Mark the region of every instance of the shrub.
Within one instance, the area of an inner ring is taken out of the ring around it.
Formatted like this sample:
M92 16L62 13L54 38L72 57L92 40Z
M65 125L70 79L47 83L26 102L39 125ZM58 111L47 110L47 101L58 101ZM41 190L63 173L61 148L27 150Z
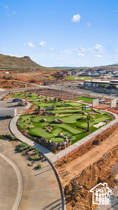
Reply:
M40 151L40 149L39 151L38 149L34 151L34 155L38 155Z
M42 167L41 166L39 163L37 166L38 169Z
M4 137L4 135L0 135L0 139L3 139Z
M21 152L29 148L28 144L27 146L21 147L20 147L17 149Z
M21 144L16 147L19 152L21 152L29 148L30 147L27 143L23 142Z
M28 145L27 143L23 142L18 146L23 147L24 147Z
M11 140L13 141L18 140L16 136L13 136Z
M35 149L35 147L33 146L29 146L29 149L30 151Z
M44 158L42 156L37 154L38 155L30 155L30 159L33 160L42 160Z
M8 134L5 136L5 137L11 140L12 140L12 136Z

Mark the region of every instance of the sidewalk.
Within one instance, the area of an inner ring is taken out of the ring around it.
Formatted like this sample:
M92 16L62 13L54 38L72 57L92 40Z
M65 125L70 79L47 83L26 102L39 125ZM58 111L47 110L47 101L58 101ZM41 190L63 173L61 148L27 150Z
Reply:
M12 119L10 123L10 130L13 135L17 137L20 141L25 142L32 146L35 146L36 149L40 149L41 153L43 153L50 161L50 158L53 158L51 157L55 155L46 148L35 142L31 140L26 137L20 132L19 131L17 128L16 123L20 115L18 115Z

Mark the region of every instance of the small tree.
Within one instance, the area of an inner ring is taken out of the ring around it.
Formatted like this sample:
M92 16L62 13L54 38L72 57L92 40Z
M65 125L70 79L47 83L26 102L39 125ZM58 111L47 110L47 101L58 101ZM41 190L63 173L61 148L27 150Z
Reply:
M89 132L90 128L90 124L91 116L89 113L87 116L87 132Z

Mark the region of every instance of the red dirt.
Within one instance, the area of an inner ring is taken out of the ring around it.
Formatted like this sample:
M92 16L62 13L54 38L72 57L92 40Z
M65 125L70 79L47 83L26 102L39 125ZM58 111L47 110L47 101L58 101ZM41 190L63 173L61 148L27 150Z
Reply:
M92 205L91 201L91 193L88 191L97 184L101 182L107 182L111 188L113 186L116 184L113 181L113 177L111 177L111 173L112 167L118 160L118 135L117 131L118 127L118 122L117 124L107 130L101 134L99 135L93 140L84 146L67 158L67 162L66 164L64 159L56 164L56 168L61 180L63 188L64 186L65 190L67 190L66 194L67 210L78 209L82 210L80 209L91 210L96 208ZM78 189L79 187L78 193L76 199L74 199L74 182L75 178L77 179L78 183ZM106 154L107 152L107 157L104 161L103 159L105 153ZM83 186L82 188L79 186Z

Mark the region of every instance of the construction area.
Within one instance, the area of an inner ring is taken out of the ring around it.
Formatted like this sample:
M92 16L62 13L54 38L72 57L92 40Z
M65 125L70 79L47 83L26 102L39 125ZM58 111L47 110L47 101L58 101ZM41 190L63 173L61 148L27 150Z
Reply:
M116 163L118 163L118 135L117 131L118 127L118 123L108 130L97 136L97 137L74 153L62 160L57 162L55 166L60 177L62 185L63 186L66 198L67 205L67 209L70 210L76 209L83 210L92 210L96 208L96 207L97 206L92 204L92 194L90 193L90 189L94 187L96 185L101 182L102 183L107 182L109 186L109 187L113 189L118 183L118 164L116 170L114 170ZM116 189L115 195L117 198L118 194L118 188L114 188Z

